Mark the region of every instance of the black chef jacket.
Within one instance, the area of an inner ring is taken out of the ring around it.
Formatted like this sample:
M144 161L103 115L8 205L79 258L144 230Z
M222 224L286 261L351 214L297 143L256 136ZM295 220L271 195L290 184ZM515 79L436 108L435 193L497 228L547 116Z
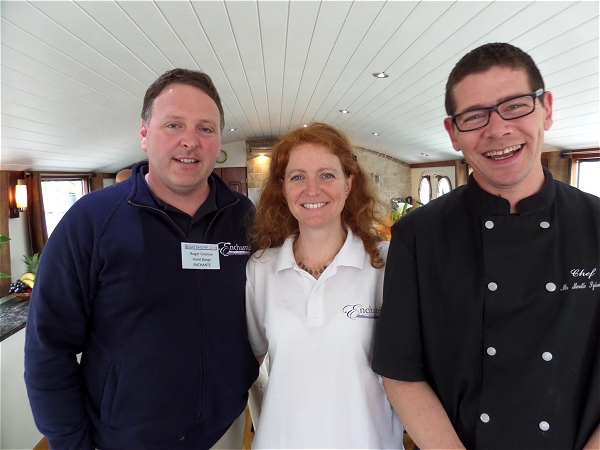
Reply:
M516 214L510 215L508 201L483 191L471 175L467 185L456 189L401 219L393 227L384 283L384 300L376 334L373 369L382 376L403 381L427 381L439 397L460 439L469 448L516 448L525 449L582 448L600 421L600 199L554 180L549 171L545 171L546 180L542 191L519 202Z

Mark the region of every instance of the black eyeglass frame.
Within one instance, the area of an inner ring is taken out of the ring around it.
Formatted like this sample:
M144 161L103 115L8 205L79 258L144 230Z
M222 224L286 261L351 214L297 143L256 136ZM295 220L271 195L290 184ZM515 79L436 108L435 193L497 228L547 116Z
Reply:
M496 111L503 120L513 120L521 118L531 114L536 110L536 99L542 95L546 91L542 88L540 88L534 92L529 94L519 95L505 100L492 107L486 108L477 108L467 111L451 116L452 121L456 127L460 132L468 132L477 130L486 127L489 123L492 112ZM530 97L534 100L533 109L529 112L520 116L509 118L503 117L499 110L499 106L505 103L523 97ZM463 115L472 113L475 111L487 111L488 113L486 123L476 128L465 130L460 128L457 122L457 118Z

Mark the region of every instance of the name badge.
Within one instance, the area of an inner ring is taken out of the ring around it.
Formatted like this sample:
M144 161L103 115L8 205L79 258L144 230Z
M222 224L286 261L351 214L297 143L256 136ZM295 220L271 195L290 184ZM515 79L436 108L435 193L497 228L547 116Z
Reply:
M182 262L182 269L220 269L219 253L217 244L208 244L181 242Z

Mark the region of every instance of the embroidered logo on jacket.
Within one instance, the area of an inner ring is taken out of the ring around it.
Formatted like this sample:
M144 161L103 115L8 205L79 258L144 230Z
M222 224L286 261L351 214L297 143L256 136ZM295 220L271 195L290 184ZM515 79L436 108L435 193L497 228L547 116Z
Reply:
M573 282L568 284L566 283L561 287L560 291L574 290L579 289L589 289L593 291L596 289L600 289L600 282L594 279L593 279L597 272L597 268L590 269L572 269L569 274L574 278Z
M365 307L361 304L355 304L353 305L346 305L343 309L343 313L349 318L353 320L360 319L378 319L381 309L376 307L367 306Z
M219 248L219 253L225 257L230 256L250 255L251 251L249 245L244 245L232 244L229 242L221 242L218 244Z

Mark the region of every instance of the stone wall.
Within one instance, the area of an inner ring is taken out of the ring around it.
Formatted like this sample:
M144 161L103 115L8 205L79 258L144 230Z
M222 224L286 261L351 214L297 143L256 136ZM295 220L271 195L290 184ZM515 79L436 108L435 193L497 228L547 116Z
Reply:
M262 189L263 182L266 178L268 172L269 166L271 160L270 157L264 156L259 156L247 160L248 188L257 189Z
M374 151L360 147L355 147L358 160L365 172L371 175L375 182L381 199L389 207L391 199L400 197L405 198L411 195L411 174L409 164L387 155Z
M397 159L381 153L360 147L355 147L357 158L363 169L366 173L371 175L376 184L381 200L389 207L391 198L395 198L400 197L404 198L411 195L411 179L410 168L408 164ZM263 182L266 178L270 161L270 157L260 156L248 160L247 164L248 182L249 189L261 189Z

